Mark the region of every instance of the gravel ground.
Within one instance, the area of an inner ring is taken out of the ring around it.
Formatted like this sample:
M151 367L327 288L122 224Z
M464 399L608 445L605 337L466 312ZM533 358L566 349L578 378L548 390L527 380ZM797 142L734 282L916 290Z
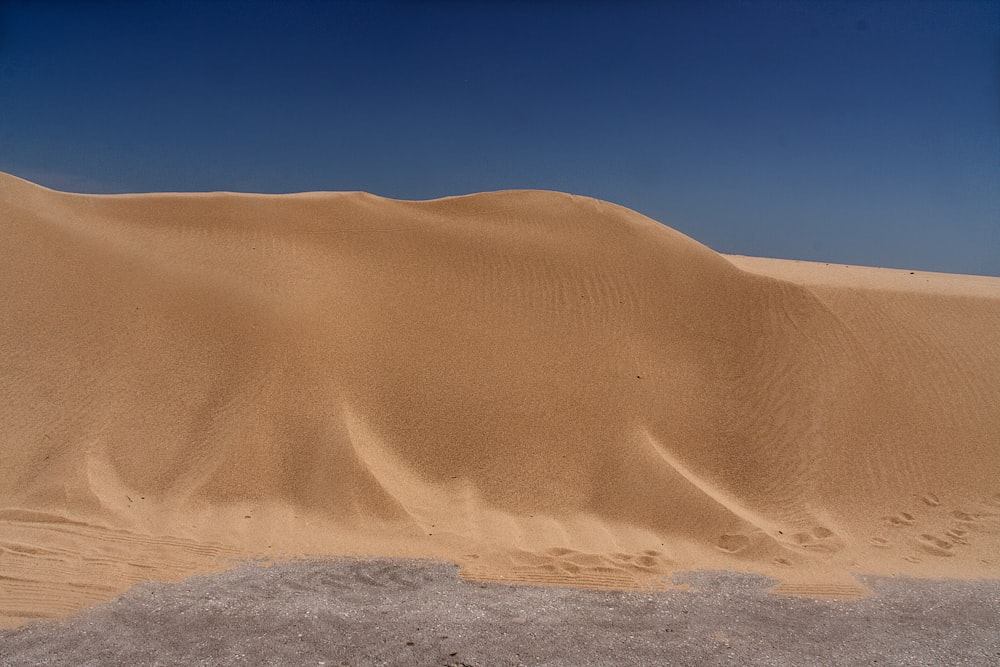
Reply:
M690 585L691 591L617 592L482 583L460 580L453 565L421 561L379 560L297 561L273 567L246 566L213 576L196 576L176 584L144 583L113 601L66 620L35 623L0 633L0 664L9 665L553 665L1000 665L1000 581L954 581L863 578L876 595L851 602L782 597L765 592L773 580L728 572L687 573L674 579Z

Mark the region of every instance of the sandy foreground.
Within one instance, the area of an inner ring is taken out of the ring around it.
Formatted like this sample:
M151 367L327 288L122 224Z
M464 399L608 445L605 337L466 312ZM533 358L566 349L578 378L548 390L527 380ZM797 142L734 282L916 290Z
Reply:
M534 583L669 593L675 572L712 569L771 576L779 593L851 600L870 594L869 575L970 580L1000 577L1000 279L720 255L664 225L613 204L554 192L509 191L415 203L359 193L79 195L55 192L0 173L0 626L65 616L114 597L139 582L223 571L245 560L344 555L438 559L457 564L464 582Z
M753 575L705 570L674 575L680 587L669 591L600 591L575 588L474 582L455 577L455 565L411 560L293 562L265 568L247 567L207 576L197 575L178 583L142 583L111 603L91 608L67 620L30 624L0 634L0 665L96 665L326 665L330 666L427 665L461 667L671 665L744 667L751 664L771 667L887 665L1000 665L1000 580L967 581L863 577L875 595L854 600L828 600L767 594L772 581Z

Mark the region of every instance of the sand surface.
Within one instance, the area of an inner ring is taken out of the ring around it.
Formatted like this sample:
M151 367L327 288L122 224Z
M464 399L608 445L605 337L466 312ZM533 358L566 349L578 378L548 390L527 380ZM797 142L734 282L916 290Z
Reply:
M468 667L626 665L799 667L803 665L961 665L980 666L1000 664L1000 581L976 582L863 577L875 595L855 600L822 600L772 595L765 591L774 582L760 576L708 571L676 575L681 589L669 591L591 591L569 588L472 582L455 577L455 566L432 562L375 560L371 561L296 562L265 568L241 568L173 583L142 583L111 603L93 608L67 620L32 624L0 633L0 663L3 667L107 665L281 665L372 666L404 665Z
M458 564L465 579L627 589L669 589L671 572L710 568L763 574L779 580L778 591L820 597L863 597L868 587L852 574L1000 578L1000 279L722 256L664 225L610 203L553 192L511 191L420 202L390 200L362 193L77 195L55 192L0 173L0 624L63 616L113 597L136 583L222 570L241 560L309 555L365 555L438 558Z

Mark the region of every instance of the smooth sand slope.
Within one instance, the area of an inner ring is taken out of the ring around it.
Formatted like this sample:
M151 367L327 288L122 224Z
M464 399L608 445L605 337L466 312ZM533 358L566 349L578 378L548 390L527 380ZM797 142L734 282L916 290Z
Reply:
M227 567L233 559L331 553L438 557L458 562L466 577L604 587L659 586L668 571L712 567L764 573L782 579L785 592L848 597L865 591L849 572L962 578L1000 575L1000 280L722 256L681 234L627 209L583 197L536 191L499 192L423 202L394 201L361 193L84 195L58 193L0 173L0 621L8 625L73 612L146 579L172 579Z

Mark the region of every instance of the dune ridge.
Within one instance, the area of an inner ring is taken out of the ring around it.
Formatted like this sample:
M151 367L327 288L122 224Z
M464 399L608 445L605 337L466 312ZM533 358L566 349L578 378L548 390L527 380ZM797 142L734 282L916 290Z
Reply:
M837 596L864 594L849 573L996 578L1000 567L1000 280L723 256L654 220L613 204L555 192L509 191L416 202L392 200L362 193L81 195L56 192L0 173L0 620L8 625L74 611L148 578L171 579L228 566L230 559L335 554L436 557L456 561L471 578L609 587L669 586L663 576L677 570L716 567L770 574L790 593Z

